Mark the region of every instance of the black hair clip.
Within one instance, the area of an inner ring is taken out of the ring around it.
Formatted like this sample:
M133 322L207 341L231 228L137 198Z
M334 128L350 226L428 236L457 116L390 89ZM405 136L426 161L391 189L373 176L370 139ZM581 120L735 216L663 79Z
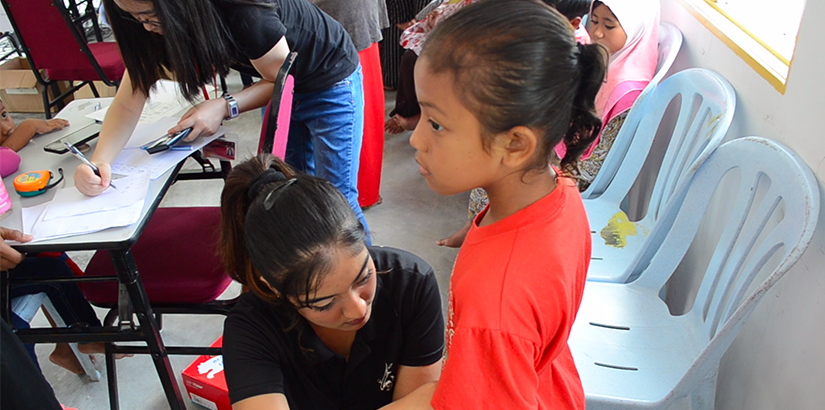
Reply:
M286 179L285 175L281 172L273 168L269 168L264 172L260 174L250 182L250 185L248 189L247 194L250 199L255 199L265 185Z
M267 196L264 201L264 206L265 210L269 211L277 200L285 190L287 188L291 185L297 181L297 178L292 178L287 181L279 186L275 187Z

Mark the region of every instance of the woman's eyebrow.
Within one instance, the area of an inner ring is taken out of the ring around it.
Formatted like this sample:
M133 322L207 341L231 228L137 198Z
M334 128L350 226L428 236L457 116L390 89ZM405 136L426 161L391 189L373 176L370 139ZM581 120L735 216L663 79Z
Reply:
M351 284L356 284L360 279L364 273L368 264L370 257L369 253L368 253L360 270L358 275ZM314 298L306 301L304 304L311 305L321 301L335 297L336 295L323 296L325 297Z

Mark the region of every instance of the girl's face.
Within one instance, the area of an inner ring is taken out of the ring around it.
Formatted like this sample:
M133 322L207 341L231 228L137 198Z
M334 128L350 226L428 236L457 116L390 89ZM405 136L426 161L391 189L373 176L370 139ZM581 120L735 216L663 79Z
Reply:
M4 140L12 134L16 128L16 126L13 120L10 116L2 102L0 102L0 136L3 136L0 140Z
M491 181L497 164L496 156L492 154L496 150L495 143L486 151L482 144L481 125L474 114L461 103L453 87L454 82L451 73L434 74L430 71L427 57L418 58L415 68L415 86L421 110L421 116L417 126L410 138L410 143L416 150L415 158L420 167L419 171L433 191L442 195L452 195L485 185Z
M616 53L626 44L627 36L619 21L608 7L603 4L601 4L593 10L590 17L589 28L589 32L594 42L602 45L606 47L610 54Z
M145 30L158 34L163 34L162 27L159 19L151 1L123 0L114 0L118 7L127 14L124 19L135 24L141 24Z
M341 249L336 252L333 262L334 269L324 277L315 292L310 292L310 300L290 300L297 308L299 314L308 320L312 326L345 331L355 331L363 327L370 318L372 304L376 290L375 266L365 246L362 251L353 257L347 249Z

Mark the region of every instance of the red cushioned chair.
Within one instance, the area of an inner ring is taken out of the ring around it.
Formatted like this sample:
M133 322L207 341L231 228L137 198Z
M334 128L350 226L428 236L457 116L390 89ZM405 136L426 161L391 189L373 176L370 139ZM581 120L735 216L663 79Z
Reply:
M62 104L64 99L88 83L95 97L99 95L92 81L100 81L110 86L117 86L123 76L125 69L116 43L110 42L87 43L84 33L80 32L74 23L62 0L3 0L3 5L20 43L21 49L25 53L39 84L43 86L42 93L46 117L51 118L51 108ZM80 82L50 101L47 89L57 90L57 81ZM41 76L41 70L46 74Z

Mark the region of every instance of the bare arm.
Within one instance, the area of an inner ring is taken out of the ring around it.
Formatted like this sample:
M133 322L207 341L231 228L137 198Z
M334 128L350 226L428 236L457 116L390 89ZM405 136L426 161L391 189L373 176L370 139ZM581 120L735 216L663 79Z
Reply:
M277 74L290 51L286 40L283 36L274 47L262 57L251 61L253 65L262 76L262 80L233 95L239 106L241 112L265 106L271 98ZM221 98L203 102L192 108L184 115L176 126L170 129L169 133L177 132L193 126L193 131L185 140L190 141L201 135L211 135L215 133L223 120L229 116L227 102Z
M91 160L100 169L101 177L96 176L90 168L82 164L78 165L74 177L76 186L79 191L90 196L96 196L103 192L108 186L111 179L111 164L127 143L138 122L147 98L142 92L133 92L128 72L125 71L121 84L113 101L106 114L94 153Z
M233 410L289 410L287 399L283 394L276 393L274 394L268 394L251 397L240 401L232 405Z
M398 371L398 376L393 395L393 402L406 396L423 385L430 382L438 381L441 373L442 365L441 359L437 362L427 366L414 367L408 366L399 366Z
M13 133L5 140L3 141L2 146L7 147L15 151L19 151L36 135L46 133L63 128L69 125L68 121L64 119L51 119L47 120L33 119L28 119L23 121L15 128Z
M407 410L411 409L416 410L433 410L430 404L437 386L437 382L430 382L421 386L409 394L400 399L401 400L394 401L388 405L381 408L380 410Z

